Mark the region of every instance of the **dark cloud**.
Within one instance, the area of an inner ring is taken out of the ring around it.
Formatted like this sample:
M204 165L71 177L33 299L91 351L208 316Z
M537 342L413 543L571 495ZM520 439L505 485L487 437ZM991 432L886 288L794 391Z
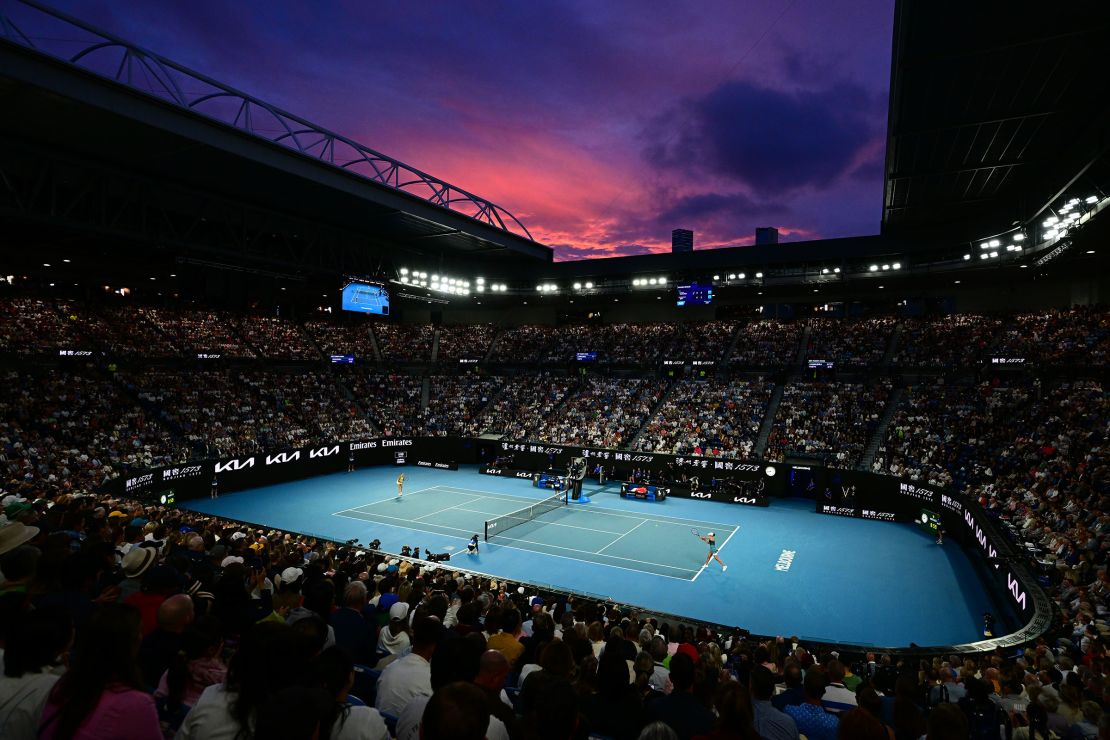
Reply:
M658 214L655 221L663 227L672 228L681 228L681 222L700 222L713 217L722 216L734 218L745 218L757 216L782 215L790 210L781 203L771 202L757 202L745 194L737 192L729 193L708 192L683 197L676 200Z
M876 102L863 88L846 82L817 91L787 92L760 87L749 82L733 81L724 83L701 98L693 99L655 119L647 128L644 155L648 162L668 169L694 169L743 183L757 192L780 195L806 187L824 189L850 168L856 157L874 136L874 113Z

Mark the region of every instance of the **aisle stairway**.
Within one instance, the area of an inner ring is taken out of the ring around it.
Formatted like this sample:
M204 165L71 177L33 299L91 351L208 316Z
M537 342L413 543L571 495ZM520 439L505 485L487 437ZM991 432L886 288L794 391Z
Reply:
M767 406L765 414L756 443L753 449L753 458L758 460L762 458L766 450L776 414L784 393L785 383L778 383L775 387Z
M858 467L862 470L870 470L878 453L879 448L886 437L887 430L900 405L905 392L905 387L897 386L891 391L878 424L871 437L865 450Z

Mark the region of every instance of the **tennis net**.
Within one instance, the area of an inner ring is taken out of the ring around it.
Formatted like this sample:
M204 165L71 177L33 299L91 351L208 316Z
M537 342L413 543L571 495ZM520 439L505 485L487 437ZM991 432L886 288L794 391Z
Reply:
M487 542L492 536L502 534L512 528L533 520L543 514L557 509L568 504L568 490L564 489L555 495L522 509L485 521L484 530L484 537Z

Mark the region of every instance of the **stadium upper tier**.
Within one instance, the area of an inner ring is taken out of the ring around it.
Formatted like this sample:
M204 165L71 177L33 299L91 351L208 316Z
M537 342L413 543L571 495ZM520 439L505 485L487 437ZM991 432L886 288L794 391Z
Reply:
M652 369L664 361L695 362L763 370L804 366L809 359L831 361L837 369L858 370L888 367L945 370L977 367L999 357L1042 366L1105 367L1110 346L1110 319L1105 311L1086 308L1000 315L963 314L930 318L885 317L861 319L738 320L734 321L498 326L487 324L437 326L346 320L322 314L302 323L274 317L196 309L80 305L72 301L35 298L0 299L0 353L18 356L37 356L90 351L117 361L214 356L224 359L262 359L274 361L326 361L330 355L353 355L358 363L412 364L482 362L488 365L567 366L585 352L595 363Z

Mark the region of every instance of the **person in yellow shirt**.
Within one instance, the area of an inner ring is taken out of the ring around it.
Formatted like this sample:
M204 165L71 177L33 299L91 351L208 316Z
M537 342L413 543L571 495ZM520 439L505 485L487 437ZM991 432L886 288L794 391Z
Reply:
M398 493L398 497L401 497L403 493L403 487L405 476L403 472L398 475L396 480Z

